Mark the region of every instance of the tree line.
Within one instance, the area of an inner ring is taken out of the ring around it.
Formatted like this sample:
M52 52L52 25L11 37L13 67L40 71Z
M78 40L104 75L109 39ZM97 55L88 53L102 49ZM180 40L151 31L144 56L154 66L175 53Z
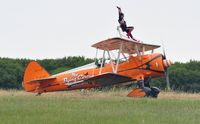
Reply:
M186 62L188 63L175 62L169 69L169 73L171 89L174 90L189 92L200 92L200 61L190 60L192 61ZM27 65L31 60L29 59L18 59L4 58L0 58L0 88L3 89L23 89L22 86L23 76L25 69ZM82 56L78 56L76 57L67 57L55 59L51 59L35 60L38 62L51 74L55 74L64 71L77 67L93 62L94 62L94 59L86 58ZM166 89L166 83L164 78L155 78L157 79L152 79L151 84L151 85L156 86L162 89Z
M28 64L31 60L29 59L18 59L4 58L0 58L0 89L22 89L22 85L23 77L24 72ZM54 74L71 69L77 67L90 63L94 61L93 59L86 58L82 56L77 56L79 57L67 57L56 59L51 59L35 60L40 63L39 64L47 70L50 74Z
M190 62L185 63L175 62L169 69L170 86L172 90L182 91L189 92L200 92L200 61L192 60L188 61ZM164 89L166 87L166 83L164 78L158 78L153 80L152 79L152 84L157 85L155 86L162 88L160 89Z

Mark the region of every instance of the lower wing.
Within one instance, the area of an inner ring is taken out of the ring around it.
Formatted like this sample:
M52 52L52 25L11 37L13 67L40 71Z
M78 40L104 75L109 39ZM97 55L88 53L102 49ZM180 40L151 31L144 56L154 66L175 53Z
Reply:
M121 75L113 73L105 73L103 74L91 77L85 80L80 81L68 84L66 84L70 87L80 86L88 84L95 84L97 86L104 86L118 84L128 82L134 80L130 77Z

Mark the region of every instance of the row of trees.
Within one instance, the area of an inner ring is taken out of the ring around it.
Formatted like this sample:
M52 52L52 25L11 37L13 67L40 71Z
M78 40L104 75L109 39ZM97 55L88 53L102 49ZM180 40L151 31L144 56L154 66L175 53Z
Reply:
M3 89L22 89L22 84L21 84L23 80L23 75L26 67L31 60L27 59L16 59L4 58L0 58L0 88ZM93 59L89 59L84 57L79 56L79 57L66 57L59 59L53 59L35 60L37 61L51 74L55 74L64 71L83 65L93 62Z
M200 61L196 61L192 60L190 62L184 63L177 62L173 64L174 65L169 68L169 75L171 88L174 90L189 92L200 92ZM166 83L164 78L157 78L159 79L155 79L151 82L153 83L157 86L163 89L166 87Z
M200 92L200 61L196 61L192 60L190 62L184 63L176 62L174 65L169 68L169 72L171 87L174 91L175 90L190 92ZM0 58L0 88L5 89L22 89L22 87L21 83L23 79L23 74L25 69L27 65L31 60L27 59L16 59L4 58ZM83 65L93 62L95 60L87 58L79 56L80 57L66 57L59 59L51 59L37 60L50 74L54 74L74 68ZM166 85L165 79L161 78L156 78L158 79L153 79L151 84L158 87L162 89L165 89Z

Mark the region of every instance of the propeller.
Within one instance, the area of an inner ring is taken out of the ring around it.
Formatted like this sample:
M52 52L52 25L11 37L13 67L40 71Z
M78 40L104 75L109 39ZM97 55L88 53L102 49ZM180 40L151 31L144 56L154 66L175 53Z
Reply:
M171 61L167 59L165 52L164 46L163 48L163 56L164 70L164 74L166 82L166 88L169 92L170 88L169 75L168 67L171 66Z

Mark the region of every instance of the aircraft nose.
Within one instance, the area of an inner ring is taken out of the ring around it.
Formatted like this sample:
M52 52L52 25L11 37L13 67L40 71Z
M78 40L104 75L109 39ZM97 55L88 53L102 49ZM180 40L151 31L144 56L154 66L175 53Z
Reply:
M164 65L165 68L166 66L166 68L171 66L172 65L172 61L168 59L164 59L163 61Z

